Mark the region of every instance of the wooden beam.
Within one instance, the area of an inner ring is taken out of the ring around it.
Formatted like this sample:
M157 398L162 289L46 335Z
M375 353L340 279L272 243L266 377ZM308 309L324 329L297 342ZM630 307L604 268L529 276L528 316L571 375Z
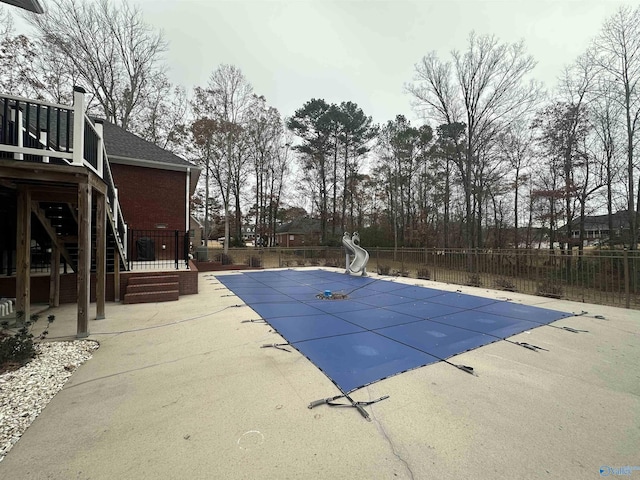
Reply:
M84 338L89 335L88 320L88 316L90 300L90 279L91 257L91 203L92 191L88 183L82 183L78 185L78 259L77 282L78 311L77 324L77 338Z
M114 301L119 303L120 299L120 258L118 250L114 248Z
M6 188L11 190L15 190L17 187L17 185L15 183L5 179L0 179L0 186L2 186Z
M49 303L50 307L59 307L60 279L60 252L55 243L52 247L51 255L50 274Z
M34 168L34 164L30 162L7 161L3 160L0 163L0 178L30 181L38 181L73 184L86 183L89 171L83 168L58 166L49 164L43 164L38 168ZM15 166L7 166L7 163L19 164Z
M90 174L88 176L89 183L95 190L101 194L106 195L107 191L107 186L105 182L94 172L90 170Z
M78 217L77 219L76 209L72 203L67 203L67 205L74 220L77 225L78 222Z
M29 320L30 316L30 287L31 219L31 202L29 189L23 185L18 188L17 203L17 225L16 248L16 312L24 312L23 322Z
M51 186L43 187L39 186L35 188L32 187L32 193L31 197L33 201L65 204L66 203L71 203L75 204L77 201L77 185L63 186L59 186L49 185Z
M95 229L96 233L96 319L105 319L106 271L106 198L104 194L96 194L96 217L95 221L96 225Z
M60 241L54 228L51 224L44 211L39 206L37 203L32 201L31 206L31 211L34 213L49 236L54 246L56 246L60 253L71 268L77 273L77 265L74 263L70 254L66 248Z

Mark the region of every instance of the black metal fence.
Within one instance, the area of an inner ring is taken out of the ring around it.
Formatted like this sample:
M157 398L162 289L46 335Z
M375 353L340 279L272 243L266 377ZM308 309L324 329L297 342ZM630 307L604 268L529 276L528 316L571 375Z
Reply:
M130 270L188 268L189 264L189 233L176 230L128 230L127 258Z
M514 249L510 250L452 249L367 248L370 258L367 267L368 271L386 275L419 278L441 282L475 286L592 303L640 309L640 251L633 251L596 249L583 251L537 250ZM325 266L345 268L345 253L342 248L314 247L310 248L263 248L229 249L227 256L222 254L222 248L209 248L205 257L212 261L223 259L222 263L267 268L306 266Z

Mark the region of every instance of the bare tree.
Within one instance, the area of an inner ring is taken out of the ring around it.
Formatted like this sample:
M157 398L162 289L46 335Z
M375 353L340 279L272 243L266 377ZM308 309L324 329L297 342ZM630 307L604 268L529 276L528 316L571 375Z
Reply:
M613 84L604 75L598 77L596 86L597 94L595 99L590 105L590 110L593 126L593 133L595 137L595 151L594 156L599 157L598 163L603 171L602 175L606 190L605 200L608 218L609 244L613 246L618 242L614 237L614 197L616 193L616 186L620 181L620 176L624 169L624 165L621 161L624 140L622 119L623 118L621 105L615 101Z
M24 35L14 35L14 27L13 18L9 12L0 7L0 90L6 93L22 96L34 96L36 87L38 82L34 64L37 57L36 45Z
M426 115L439 123L451 124L457 122L464 123L466 128L464 155L457 165L465 197L465 243L469 246L480 245L482 238L479 226L483 218L476 218L480 212L474 211L474 206L482 205L474 197L474 192L478 191L478 186L473 184L473 168L482 158L489 159L493 157L481 154L483 149L501 129L507 128L512 121L533 106L538 99L541 89L539 84L532 80L526 83L526 77L534 69L535 61L531 56L526 54L523 42L502 45L495 36L479 36L471 32L466 52L452 51L453 63L440 61L434 52L428 55L416 66L416 80L406 88L415 98L417 107L422 109Z
M206 121L211 126L205 130L209 138L208 142L213 146L208 162L208 167L221 193L225 217L225 254L228 250L230 234L230 202L234 197L236 209L236 241L241 241L241 220L240 197L247 166L247 135L245 131L250 118L252 106L255 100L252 87L238 68L231 65L222 65L212 72L206 88L196 87L192 107L196 116L196 121Z
M637 248L640 204L640 184L636 187L634 174L635 164L635 157L636 135L640 126L640 93L639 89L640 73L640 7L632 8L624 5L611 17L605 21L601 31L594 41L594 48L597 55L595 59L600 67L609 75L616 90L616 99L623 109L626 143L627 171L627 183L628 193L627 204L631 231L630 246L633 250Z
M47 15L24 14L27 21L34 27L38 41L53 53L52 58L56 61L63 61L67 69L74 70L105 118L128 130L132 120L149 100L157 88L155 81L159 72L163 71L161 56L167 46L162 34L144 22L140 8L130 5L124 0L116 4L108 0L50 0Z
M255 232L257 244L272 244L270 240L272 228L274 202L280 194L278 190L282 187L278 181L278 177L282 173L279 167L279 160L284 137L284 124L277 109L267 106L265 98L260 96L255 103L248 127L249 145L249 153L253 161L253 171L255 178Z
M184 87L171 85L164 72L157 72L154 82L155 89L149 92L149 96L142 109L131 124L132 130L139 134L147 140L162 148L181 155L186 155L184 144L185 140L187 117L189 112L187 94Z
M529 174L529 168L532 157L532 153L533 135L532 131L526 123L522 122L514 122L507 131L498 136L498 144L501 152L509 166L513 175L511 184L513 189L514 197L513 209L514 219L514 232L513 241L515 248L519 248L520 242L519 227L520 229L520 190L523 185L527 185Z

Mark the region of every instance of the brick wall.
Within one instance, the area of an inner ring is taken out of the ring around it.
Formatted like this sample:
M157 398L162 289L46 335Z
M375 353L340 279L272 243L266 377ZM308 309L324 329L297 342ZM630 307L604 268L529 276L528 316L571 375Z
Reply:
M198 294L198 270L194 263L190 261L190 270L182 270L159 272L121 272L120 285L120 300L123 299L129 279L135 276L153 276L171 274L179 274L179 291L180 295ZM49 275L31 275L31 303L49 303ZM60 275L60 304L77 302L77 282L75 273ZM0 297L15 298L15 277L0 277ZM106 279L106 301L114 301L114 292L113 273L108 273ZM95 290L95 274L91 274L90 301L94 303L96 299Z
M178 230L183 232L188 229L185 222L186 200L186 172L180 171L162 170L158 169L111 163L111 168L115 183L118 188L120 202L124 218L130 229L145 230L156 229L158 224L164 224L168 230Z
M283 247L287 247L316 246L320 244L320 234L285 234L276 234L276 241L278 242L278 246ZM293 240L290 236L294 236Z

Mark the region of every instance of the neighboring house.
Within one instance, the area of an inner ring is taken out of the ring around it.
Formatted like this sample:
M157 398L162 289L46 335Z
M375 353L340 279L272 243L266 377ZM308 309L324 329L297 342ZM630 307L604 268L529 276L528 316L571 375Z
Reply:
M245 224L241 229L242 236L242 240L245 242L254 242L255 240L255 225Z
M584 238L587 245L597 243L603 240L607 240L611 237L618 238L622 236L624 232L629 230L629 216L627 211L623 210L612 215L614 232L610 232L609 227L609 220L608 215L585 216L584 223ZM572 225L571 238L577 241L580 237L580 226L581 218L579 217L573 220Z
M190 219L190 224L189 235L192 248L194 249L199 246L203 246L204 231L204 227L195 217L191 216Z
M279 246L284 247L315 246L320 244L321 238L321 225L320 220L303 217L282 225L276 229L276 241Z

